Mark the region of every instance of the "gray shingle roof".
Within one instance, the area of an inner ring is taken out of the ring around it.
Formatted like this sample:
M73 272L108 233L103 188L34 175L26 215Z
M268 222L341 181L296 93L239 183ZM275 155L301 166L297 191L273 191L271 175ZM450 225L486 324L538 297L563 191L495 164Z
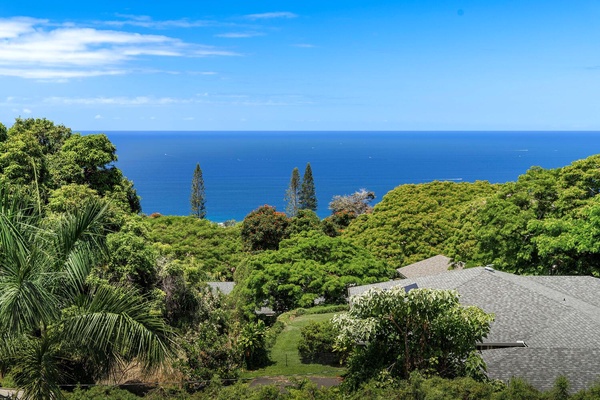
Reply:
M233 290L235 286L235 282L207 282L208 286L209 286L214 290L218 290L225 295L226 295L230 294Z
M451 265L452 259L442 255L439 255L396 269L404 278L415 278L425 276L429 276L447 272Z
M415 283L420 287L444 289L455 289L461 294L461 304L477 306L496 315L486 342L509 342L524 341L528 347L487 350L482 352L487 364L490 377L505 380L518 376L525 378L538 388L545 390L551 388L557 376L564 374L569 378L573 390L579 390L590 385L600 377L600 279L591 277L564 277L560 276L544 277L519 276L498 271L490 271L479 267L412 279L400 280L350 288L349 295L353 296L374 287L389 288L398 285L406 286Z

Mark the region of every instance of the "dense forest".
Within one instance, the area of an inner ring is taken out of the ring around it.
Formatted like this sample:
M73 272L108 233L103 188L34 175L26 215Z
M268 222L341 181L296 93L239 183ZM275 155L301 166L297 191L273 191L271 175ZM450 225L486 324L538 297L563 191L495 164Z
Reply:
M296 168L289 187L281 189L291 203L286 214L266 205L253 210L239 223L217 224L204 219L203 186L199 164L191 182L197 194L189 216L144 215L132 182L116 167L116 149L104 134L81 135L45 119L17 119L8 130L0 123L0 369L3 386L20 386L30 398L84 398L80 388L68 394L77 384L116 383L127 377L159 382L180 382L175 390L162 385L147 397L168 395L169 390L196 397L287 398L351 398L367 397L428 398L428 393L456 393L478 391L480 398L544 398L565 392L566 382L557 382L553 394L541 394L520 380L507 385L486 381L479 368L456 366L454 374L442 376L431 366L442 361L434 352L426 358L432 364L424 369L419 362L400 371L380 363L383 352L395 346L383 340L379 353L366 354L355 349L352 341L361 329L357 308L335 318L355 318L353 325L333 321L305 330L304 350L318 345L336 354L347 380L337 389L319 389L299 380L285 393L266 387L258 391L238 383L226 389L221 387L272 363L269 352L285 325L280 317L299 310L345 310L347 287L397 278L396 268L442 253L467 267L492 264L499 270L521 274L600 275L600 154L551 171L533 166L515 181L502 184L438 182L398 186L373 207L369 205L376 195L363 189L349 196L335 196L330 203L331 215L320 221L302 189ZM475 341L489 330L490 316L473 312L467 342L460 344L460 359L470 359ZM434 294L423 291L416 302L441 308L459 306L453 293ZM208 282L236 282L232 293L227 296L211 288ZM86 395L106 398L119 391L95 388ZM405 305L414 299L398 294L384 301ZM579 394L581 398L595 398L597 387ZM262 308L273 310L274 318L255 312ZM418 361L425 355L417 352L403 356ZM308 163L304 182L313 180ZM446 325L460 327L458 319Z

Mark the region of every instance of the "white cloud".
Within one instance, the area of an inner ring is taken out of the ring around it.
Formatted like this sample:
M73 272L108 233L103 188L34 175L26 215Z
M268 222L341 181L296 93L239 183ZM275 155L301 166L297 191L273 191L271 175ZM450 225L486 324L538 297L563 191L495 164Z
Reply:
M4 19L0 19L0 39L7 39L14 38L26 33L32 32L34 31L33 26L39 23L47 23L47 20L43 20L25 17L14 17L16 18Z
M230 32L228 33L218 34L214 35L217 37L224 38L248 38L261 36L265 35L263 33L255 32Z
M25 114L31 114L32 112L30 109L26 108L25 108L21 111Z
M164 106L186 104L200 104L223 105L256 107L257 106L288 106L307 105L314 104L313 101L302 96L296 95L278 95L253 97L243 94L224 94L210 95L207 93L203 93L191 98L160 97L150 96L122 97L50 97L43 99L42 103L46 105L89 106L129 106L133 107L154 106Z
M98 97L80 98L58 97L51 97L44 99L44 103L55 105L83 105L87 106L92 105L108 105L129 106L152 105L184 104L193 102L193 100L168 97L136 96L138 97Z
M96 114L98 115L95 115L94 119L98 119L96 120L101 119L103 118L100 114Z
M121 75L129 72L125 70L113 70L109 69L101 70L86 70L64 69L49 69L27 68L23 69L11 68L4 68L0 67L0 76L7 76L41 80L65 80L75 78L93 77L97 76L112 75Z
M236 53L207 46L183 42L179 39L162 35L153 35L119 31L77 27L71 24L66 26L54 27L46 20L27 18L0 19L0 55L0 75L36 79L64 79L128 73L133 70L121 67L141 57L139 56L168 57L189 57L234 56Z
M111 26L121 27L126 25L131 26L156 29L179 28L190 28L203 27L219 26L224 25L218 22L207 20L191 20L187 19L169 20L158 21L153 19L149 16L143 15L138 15L116 14L122 20L104 21L99 22L99 23Z
M298 15L291 12L269 12L265 13L251 14L245 16L245 18L253 20L268 19L272 19L283 18L287 19L296 18Z
M291 46L302 48L313 48L317 46L311 44L305 43L298 43L300 44L295 44Z

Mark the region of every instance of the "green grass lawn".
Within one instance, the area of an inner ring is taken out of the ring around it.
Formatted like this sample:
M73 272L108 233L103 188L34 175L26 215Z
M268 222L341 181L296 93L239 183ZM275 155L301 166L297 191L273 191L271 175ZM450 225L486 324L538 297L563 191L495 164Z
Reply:
M298 342L301 338L300 329L313 321L317 322L332 318L337 313L328 313L326 314L319 314L303 315L295 317L288 323L277 339L271 351L270 357L274 364L262 369L251 371L247 371L242 374L242 378L252 378L262 376L280 376L303 375L326 376L324 377L339 376L345 372L344 368L331 366L320 364L303 364L297 349Z

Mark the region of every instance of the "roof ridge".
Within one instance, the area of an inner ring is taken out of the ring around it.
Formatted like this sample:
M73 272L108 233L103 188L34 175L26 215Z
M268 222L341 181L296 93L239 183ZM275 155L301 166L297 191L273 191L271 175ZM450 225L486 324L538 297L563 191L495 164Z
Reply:
M522 287L533 291L540 295L560 304L573 308L580 312L585 313L588 317L593 319L598 323L600 323L600 308L594 305L565 293L549 287L530 279L526 276L516 275L496 270L491 273L504 280L518 285Z

